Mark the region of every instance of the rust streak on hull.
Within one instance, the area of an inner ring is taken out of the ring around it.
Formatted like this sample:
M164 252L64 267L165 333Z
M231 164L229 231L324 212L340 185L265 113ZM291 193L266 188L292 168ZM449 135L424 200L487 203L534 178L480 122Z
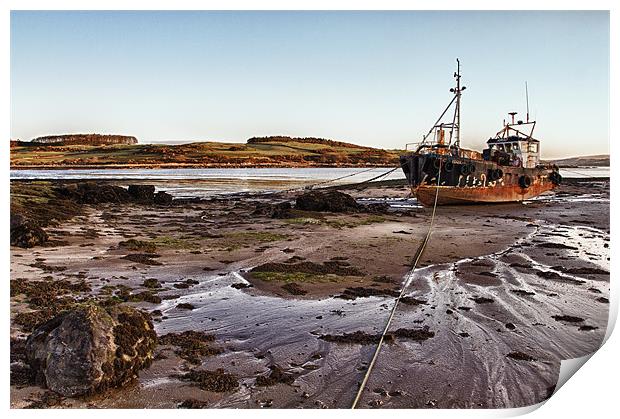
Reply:
M437 197L437 205L489 204L492 203L513 202L517 202L525 200L541 194L554 188L554 185L550 182L537 182L527 188L523 188L518 185L498 185L491 187L465 187L422 185L416 189L416 195L419 202L425 206L433 206L435 201L436 190L439 189L439 193Z

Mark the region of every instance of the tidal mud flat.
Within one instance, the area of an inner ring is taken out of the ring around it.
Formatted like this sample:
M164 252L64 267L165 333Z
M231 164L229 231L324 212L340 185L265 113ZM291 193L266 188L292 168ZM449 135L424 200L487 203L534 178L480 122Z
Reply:
M399 289L408 285L359 406L394 408L494 408L528 406L550 397L556 384L561 360L593 353L602 343L608 318L609 292L609 182L573 179L555 192L523 204L438 208L433 233L417 271L410 273L413 258L427 231L431 212L406 199L407 188L395 185L343 190L363 205L343 201L343 207L322 208L300 205L296 192L218 196L211 199L160 200L160 204L134 202L83 203L67 209L71 216L45 219L46 243L31 248L11 247L11 328L12 350L11 407L195 408L199 407L350 408ZM23 341L39 323L77 301L88 299L111 305L132 306L151 313L159 340L151 366L140 371L139 377L123 387L77 398L61 397L33 383L22 358ZM33 184L47 192L47 183L12 182L12 201L24 200Z

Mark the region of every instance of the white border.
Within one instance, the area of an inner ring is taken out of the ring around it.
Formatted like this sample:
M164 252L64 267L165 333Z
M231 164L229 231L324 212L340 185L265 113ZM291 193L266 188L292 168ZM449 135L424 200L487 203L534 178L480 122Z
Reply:
M1 18L0 33L5 59L0 69L0 76L7 93L1 107L3 117L0 121L5 140L1 149L4 165L4 184L1 207L4 221L2 225L1 235L4 239L2 258L5 273L2 290L3 320L5 341L2 347L4 388L3 396L5 409L9 409L9 389L8 370L9 348L8 334L9 326L9 298L8 294L9 264L8 222L9 214L9 182L10 94L10 77L9 73L10 51L10 10L197 10L201 9L212 10L387 10L611 10L610 92L618 92L618 12L617 2L604 0L548 2L544 3L539 0L523 0L518 3L483 0L464 1L413 1L393 0L371 1L332 0L296 1L275 0L255 1L248 0L206 1L177 0L173 1L155 0L151 1L115 0L86 2L73 0L58 1L28 0L19 1L10 0L2 2L3 13ZM580 370L575 378L570 380L541 408L530 414L530 417L542 418L555 417L611 417L611 412L618 410L617 394L619 339L616 332L607 342L587 363L587 367ZM322 411L295 411L295 416L326 415L364 416L377 415L413 416L426 418L499 417L515 416L530 411L534 408L494 410L396 410ZM240 411L236 410L198 411L151 410L123 412L119 414L146 415L157 417L168 417L172 414L195 417L214 414L222 418L244 416L285 416L293 412L282 410L265 411L261 410ZM47 410L43 411L9 410L11 416L30 417L43 415L53 417L76 417L85 415L83 410ZM618 298L614 282L611 294L609 334L617 316ZM610 153L615 157L618 120L610 117ZM611 201L611 213L614 214L616 191L616 168L612 164ZM620 115L616 95L610 94L610 115ZM111 412L104 410L93 410L87 414L99 417L107 417ZM611 259L612 273L616 272L617 260ZM616 231L617 224L612 217L611 230ZM616 245L612 236L611 249Z

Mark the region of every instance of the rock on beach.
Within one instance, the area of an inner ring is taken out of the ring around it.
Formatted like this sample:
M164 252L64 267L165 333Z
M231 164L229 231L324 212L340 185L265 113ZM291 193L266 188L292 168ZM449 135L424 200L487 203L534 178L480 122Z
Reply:
M157 339L150 316L131 307L117 306L106 308L93 304L87 304L75 310L64 312L39 326L28 338L26 344L26 357L37 382L50 390L67 397L93 394L111 387L122 386L137 376L138 370L150 366Z

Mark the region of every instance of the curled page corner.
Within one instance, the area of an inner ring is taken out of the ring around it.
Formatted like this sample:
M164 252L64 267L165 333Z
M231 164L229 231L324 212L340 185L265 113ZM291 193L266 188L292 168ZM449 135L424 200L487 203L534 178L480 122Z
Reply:
M557 383L554 391L554 395L585 363L594 355L595 352L582 357L563 360L561 361L560 370Z
M618 305L619 307L618 292L613 292L611 288L609 297L610 301L608 319L607 327L605 336L601 345L601 346L605 344L609 338L615 327L618 315Z
M596 351L582 357L563 360L561 361L559 374L557 383L553 393L554 394L596 353L596 352ZM609 312L608 325L607 323L606 333L599 349L606 343L615 327L618 313L618 298L616 293L610 293L610 298L611 302ZM534 405L536 409L539 405ZM545 403L546 401L540 404L541 405Z
M509 418L521 416L524 416L533 412L544 405L548 399L541 402L527 406L515 408L499 409L493 410L497 414L493 417L500 418Z

